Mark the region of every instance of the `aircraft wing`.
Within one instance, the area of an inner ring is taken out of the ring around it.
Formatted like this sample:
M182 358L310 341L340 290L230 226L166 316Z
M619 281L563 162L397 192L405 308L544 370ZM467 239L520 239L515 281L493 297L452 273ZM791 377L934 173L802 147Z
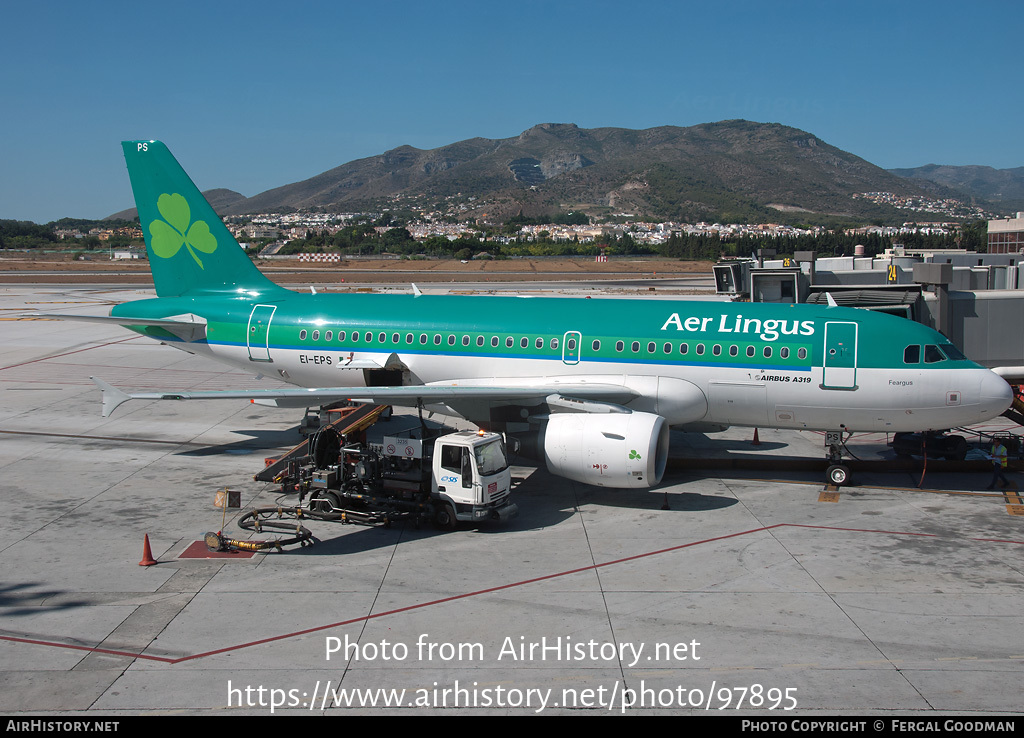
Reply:
M157 400L191 400L248 399L258 404L279 407L309 407L341 400L390 404L413 407L422 404L440 404L482 401L517 401L527 403L556 399L561 402L575 402L580 410L590 412L629 412L618 406L637 397L638 393L622 385L594 383L552 382L514 386L491 386L456 383L383 387L294 388L183 392L125 392L95 377L90 378L101 389L103 398L103 416L108 417L121 403L134 399Z

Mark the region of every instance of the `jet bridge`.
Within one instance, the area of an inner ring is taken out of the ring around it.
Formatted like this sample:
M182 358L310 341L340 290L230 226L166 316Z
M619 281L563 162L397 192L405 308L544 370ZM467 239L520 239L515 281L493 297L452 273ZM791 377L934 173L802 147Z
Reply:
M980 254L959 250L918 253L896 248L891 254L875 257L858 255L818 259L815 251L799 252L781 259L759 258L724 260L713 266L717 295L758 302L825 304L830 296L839 306L856 307L891 313L920 322L942 332L970 358L987 367L1017 367L1024 373L1024 301L1024 254Z

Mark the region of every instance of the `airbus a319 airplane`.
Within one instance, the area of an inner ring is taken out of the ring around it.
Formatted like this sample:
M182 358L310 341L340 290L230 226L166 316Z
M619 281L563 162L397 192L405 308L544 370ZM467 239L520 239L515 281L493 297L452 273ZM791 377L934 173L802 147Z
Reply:
M155 140L122 143L158 297L120 304L96 320L115 323L169 345L256 373L280 378L296 387L249 391L126 393L100 381L105 416L127 399L245 399L285 407L317 406L343 399L443 409L485 427L527 439L552 473L588 484L620 488L657 486L666 468L670 427L708 429L730 425L846 432L943 430L996 417L1011 404L1011 388L1002 378L966 358L942 334L906 319L864 310L822 306L617 299L363 294L299 294L274 284L259 272L165 146ZM848 470L837 460L828 472L833 482L844 483Z

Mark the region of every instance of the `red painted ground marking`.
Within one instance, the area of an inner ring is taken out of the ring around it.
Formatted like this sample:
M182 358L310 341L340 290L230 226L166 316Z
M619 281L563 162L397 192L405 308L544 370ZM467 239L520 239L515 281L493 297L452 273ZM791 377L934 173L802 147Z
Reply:
M139 658L168 663L176 663L175 659L164 658L129 652L82 646L32 639L22 638L7 636L0 636L0 640L37 645L41 645L60 648L129 657L134 658Z
M809 525L804 524L782 523L697 541L601 563L435 600L373 614L362 616L227 647L178 658L160 657L139 653L73 645L62 643L0 635L0 640L122 656L172 664L194 660L343 626L376 619L490 593L509 589L672 552L687 548L770 530L787 527L831 531L949 539L935 534ZM1024 541L980 538L954 539L967 542L1002 543L1024 545Z

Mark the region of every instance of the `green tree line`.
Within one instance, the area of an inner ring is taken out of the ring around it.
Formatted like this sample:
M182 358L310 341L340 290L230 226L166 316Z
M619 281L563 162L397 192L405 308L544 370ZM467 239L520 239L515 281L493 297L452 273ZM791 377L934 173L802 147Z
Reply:
M54 248L68 243L56 235L55 230L72 230L87 231L94 228L114 229L137 224L123 220L101 221L65 218L42 225L30 221L0 220L0 249L27 249ZM96 248L123 247L133 243L133 239L125 236L112 236L108 242L102 242L95 236L86 236L71 240L75 248L91 250Z
M602 243L552 240L546 231L541 231L535 239L518 238L504 244L489 238L502 235L504 228L481 228L465 233L455 241L439 235L417 242L405 227L393 228L378 234L370 224L349 226L331 235L325 231L309 231L306 238L292 241L279 253L286 254L335 251L350 255L369 255L386 253L404 255L423 254L434 257L467 259L483 252L497 258L513 256L591 256L603 252L610 255L659 255L664 257L693 260L716 260L723 256L748 256L763 248L774 249L779 255L792 254L796 251L816 251L820 257L853 255L856 246L863 245L867 257L880 254L897 242L909 248L934 249L960 248L981 252L986 249L987 227L984 221L965 225L960 232L948 235L911 233L891 237L878 234L845 234L841 232L826 232L816 235L786 236L781 237L745 235L734 239L720 239L717 235L697 234L676 234L660 245L639 244L629 233L605 238Z
M518 237L504 244L491 239L516 233L522 224L510 221L501 226L470 227L456 240L439 235L417 242L400 221L380 234L374 227L394 224L390 218L382 218L374 223L362 223L345 227L332 234L325 231L310 230L303 239L293 240L281 250L281 254L334 251L350 255L396 254L407 256L423 254L433 257L467 259L483 252L497 258L513 256L590 256L603 252L612 255L655 255L683 259L715 260L723 256L747 256L762 248L771 248L781 255L803 250L817 251L820 256L853 255L855 245L864 245L866 255L877 255L897 242L911 248L960 248L984 253L987 246L987 224L984 220L965 224L959 232L947 235L912 233L891 237L876 234L846 235L840 231L792 237L752 236L722 240L717 235L679 234L658 245L640 244L628 233L606 237L601 244L553 240L545 230L533 239ZM55 235L54 228L77 228L83 230L99 226L111 228L127 225L126 221L88 221L66 219L42 226L28 221L0 220L0 248L11 249L55 248L63 243ZM129 237L115 236L105 243L93 235L72 241L78 249L121 248L133 243Z

